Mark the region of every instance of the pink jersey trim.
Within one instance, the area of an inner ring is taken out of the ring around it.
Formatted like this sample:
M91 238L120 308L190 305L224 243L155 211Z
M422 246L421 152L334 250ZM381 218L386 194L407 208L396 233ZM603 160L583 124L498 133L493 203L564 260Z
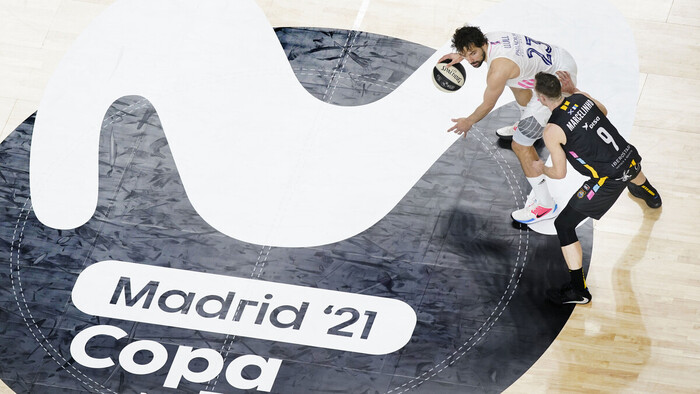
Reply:
M529 89L533 88L534 86L534 79L529 79L527 80L523 80L519 82L518 81L518 85L524 88Z

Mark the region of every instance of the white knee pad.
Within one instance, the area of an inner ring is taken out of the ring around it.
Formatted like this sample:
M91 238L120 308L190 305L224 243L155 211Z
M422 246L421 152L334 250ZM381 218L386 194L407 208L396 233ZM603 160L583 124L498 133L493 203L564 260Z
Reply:
M532 146L536 140L542 137L543 130L551 115L551 111L543 105L533 95L533 99L528 104L523 112L515 133L513 136L513 140L522 145L527 146Z
M534 94L532 100L530 100L522 113L521 120L526 119L530 117L534 117L537 122L543 127L547 124L548 120L551 115L551 111L545 106L539 102L539 101Z

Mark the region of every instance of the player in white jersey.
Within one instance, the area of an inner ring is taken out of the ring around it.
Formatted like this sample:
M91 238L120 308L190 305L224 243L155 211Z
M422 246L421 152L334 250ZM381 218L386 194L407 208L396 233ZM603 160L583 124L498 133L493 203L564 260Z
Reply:
M575 85L577 70L576 63L570 54L563 49L520 34L505 32L482 33L478 27L464 26L455 31L452 40L456 53L445 54L439 61L450 59L450 65L466 59L473 67L478 68L485 62L488 64L487 85L482 103L467 117L452 119L455 124L448 130L465 136L472 126L486 116L493 108L507 85L512 91L520 111L520 120L514 125L501 128L497 132L501 138L513 139L511 145L531 186L533 191L524 208L514 211L511 215L514 220L527 224L556 217L558 208L549 191L542 170L533 164L540 159L533 145L537 139L542 138L542 132L551 113L548 109L540 104L533 93L535 73L544 72L553 74L563 71L568 72Z

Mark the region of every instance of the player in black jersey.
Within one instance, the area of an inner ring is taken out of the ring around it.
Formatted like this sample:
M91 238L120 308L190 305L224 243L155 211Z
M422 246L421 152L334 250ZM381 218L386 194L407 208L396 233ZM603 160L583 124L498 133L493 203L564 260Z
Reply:
M555 226L565 260L570 270L571 282L559 289L548 289L547 296L553 302L559 304L577 303L586 304L593 298L586 286L582 265L582 250L575 231L578 224L588 217L599 219L609 210L626 187L632 195L643 199L650 208L658 208L662 205L660 196L641 171L641 158L635 147L626 141L608 119L606 107L587 94L577 90L566 72L558 72L557 76L545 73L537 73L535 91L540 102L553 111L544 131L544 140L552 158L552 167L545 166L542 160L536 163L549 178L560 179L566 175L566 160L581 174L590 177L572 197L555 221ZM572 94L565 97L562 92Z

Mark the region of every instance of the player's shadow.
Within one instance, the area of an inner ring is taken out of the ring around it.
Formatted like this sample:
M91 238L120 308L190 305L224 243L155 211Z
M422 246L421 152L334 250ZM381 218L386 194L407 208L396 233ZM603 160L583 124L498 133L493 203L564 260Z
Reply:
M574 307L558 307L546 301L545 290L567 279L569 274L561 268L564 264L557 238L530 231L525 226L519 236L511 239L494 236L489 226L475 210L456 210L449 221L454 224L445 236L438 262L451 261L463 284L461 292L462 298L454 302L462 307L461 322L455 326L461 329L460 337L453 341L462 347L474 347L465 359L478 358L479 362L470 364L470 372L478 376L487 376L507 387L533 364L555 339L569 318ZM470 315L468 309L475 309L473 305L482 303L496 306L489 313ZM472 335L480 329L488 333L477 343L458 342ZM470 227L475 230L470 233L462 230L467 226L458 223L474 223ZM504 217L503 223L495 224L509 227ZM504 357L509 359L508 364L501 361ZM474 288L480 289L477 296Z
M579 333L580 337L576 338L576 343L586 344L586 348L579 348L587 354L582 358L597 360L615 367L596 367L584 368L578 363L561 363L562 369L559 377L553 381L564 383L580 381L586 382L583 387L595 390L603 390L607 392L621 392L637 381L640 374L646 367L651 354L651 340L647 332L634 288L635 284L631 275L639 263L643 262L653 228L661 213L661 209L649 209L642 200L629 196L641 207L644 216L638 232L630 241L621 258L613 267L611 275L614 297L614 316L604 311L596 313L595 308L581 312L587 315L580 319L574 319L575 325L569 328L569 332ZM595 376L601 373L614 377L594 383L599 379ZM607 349L604 353L594 349ZM591 331L590 327L599 328Z
M549 154L542 139L538 139L534 144L535 149L540 157L544 160L546 160ZM500 148L512 150L512 141L504 139L498 138L497 143Z

